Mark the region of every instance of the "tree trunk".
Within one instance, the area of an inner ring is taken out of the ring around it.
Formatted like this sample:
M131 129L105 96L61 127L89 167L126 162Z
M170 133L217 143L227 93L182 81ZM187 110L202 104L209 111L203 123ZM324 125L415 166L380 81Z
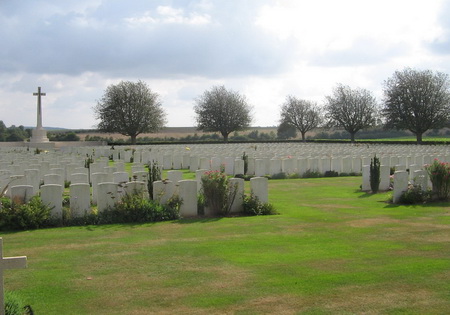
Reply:
M222 133L222 134L224 141L224 142L228 142L228 138L229 134L227 133Z
M423 133L416 133L416 140L417 144L421 144L422 142Z
M137 135L130 135L131 140L131 144L134 145L136 144L136 141Z
M350 132L351 142L352 143L356 142L355 141L355 136L356 132Z
M307 132L301 132L302 140L302 142L306 142L306 135L305 137L306 133Z

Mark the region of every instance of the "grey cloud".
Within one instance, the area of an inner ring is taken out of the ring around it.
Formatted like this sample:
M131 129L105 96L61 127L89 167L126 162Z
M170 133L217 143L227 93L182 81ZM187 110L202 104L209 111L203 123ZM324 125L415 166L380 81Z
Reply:
M439 18L439 22L442 29L443 34L440 39L436 40L429 44L428 48L433 52L443 55L450 55L450 22L449 18L450 10L450 4L448 1L444 1L443 5L440 12Z
M65 12L58 10L42 18L30 17L32 13L22 15L18 10L13 12L13 18L8 22L0 22L0 34L4 39L5 49L0 52L0 70L8 72L18 71L75 75L88 71L95 71L111 76L126 76L169 77L193 75L215 77L268 74L277 73L285 69L292 57L289 42L278 42L275 38L269 37L252 25L252 17L258 1L214 1L209 11L201 12L212 16L213 24L207 25L166 24L131 26L126 23L126 18L141 15L146 11L155 12L156 6L149 6L148 1L133 1L132 6L117 7L117 1L107 1L95 9L77 10ZM199 1L163 1L158 4L182 7L186 12L197 5Z

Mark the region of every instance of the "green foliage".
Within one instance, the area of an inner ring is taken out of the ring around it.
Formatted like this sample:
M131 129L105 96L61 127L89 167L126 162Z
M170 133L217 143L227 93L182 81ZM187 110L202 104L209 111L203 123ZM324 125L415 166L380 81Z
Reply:
M148 165L148 174L149 174L148 178L148 182L147 184L150 198L152 199L153 197L153 182L161 180L162 176L161 175L161 167L154 161L152 161L152 163Z
M153 222L169 220L174 220L179 218L179 208L182 202L178 196L174 196L168 201L167 205L162 205L155 201L146 199L138 194L126 194L121 200L112 207L102 212L98 215L98 224L123 223L134 223Z
M284 179L288 178L288 175L284 172L279 172L281 173L274 174L270 176L270 179Z
M330 170L331 171L327 171L324 173L324 177L338 177L339 175L340 174L336 171Z
M247 175L241 174L237 174L233 177L237 178L241 178L245 180L246 181L251 181L249 180L255 176L253 175Z
M80 141L80 139L78 135L75 132L71 131L69 132L50 132L48 133L48 137L50 141Z
M378 192L381 179L380 176L380 163L379 158L376 157L376 154L372 160L371 158L370 169L370 183L371 189L373 193L377 193Z
M28 203L23 204L4 197L0 199L1 206L0 207L0 230L22 230L39 228L47 225L50 217L51 208L43 204L41 199L37 196L33 196Z
M302 176L302 178L319 178L323 176L323 174L317 170L313 170L309 169L305 171L305 172Z
M5 291L4 297L5 307L5 315L31 315L34 313L29 305L25 305L22 298L16 293L11 291Z
M209 132L220 132L225 142L228 141L228 137L231 132L243 130L247 129L250 125L252 119L250 114L251 109L247 102L245 97L234 91L228 90L223 86L213 86L210 91L206 91L195 100L196 104L194 108L196 115L197 129Z
M243 201L243 209L242 213L245 215L251 216L260 215L271 215L278 214L273 205L269 203L264 203L260 202L258 198L252 194L248 195L245 195Z
M328 121L328 126L337 126L341 127L349 133L352 142L355 142L355 135L359 130L367 128L375 124L376 120L376 113L377 103L375 98L369 90L359 88L353 89L351 87L339 84L334 89L332 95L326 97L327 104L325 106L326 114Z
M94 159L93 155L86 154L85 163L84 162L84 167L89 169L90 168L90 164L94 163Z
M293 125L285 121L284 121L278 126L277 131L277 138L280 139L285 139L296 138L297 136L297 128Z
M147 84L141 81L136 82L126 81L121 81L119 84L108 86L103 96L98 102L94 109L96 116L100 121L98 125L99 130L106 132L117 132L130 137L131 144L136 144L136 138L139 134L147 132L155 132L161 129L165 123L165 113L160 102L158 94L151 91Z
M223 172L215 171L208 171L203 175L201 179L202 183L202 191L201 191L204 196L205 204L213 215L227 215L236 196L237 190L237 186L231 186L229 182L228 178Z
M249 161L248 160L248 156L244 150L242 157L242 158L244 162L244 175L247 174L248 169L248 165Z
M400 196L399 201L400 204L421 204L431 200L431 192L426 190L424 191L420 185L409 185L407 190Z
M433 194L435 195L438 200L448 200L450 196L450 163L441 162L437 159L435 159L432 164L427 166L426 169L428 173L430 181L431 181Z
M422 138L424 133L431 128L441 128L447 126L450 118L450 82L447 74L440 72L433 72L430 70L419 71L411 68L407 68L401 71L396 71L389 79L384 82L384 105L382 112L388 128L405 129L411 131L416 137L417 143L422 143Z
M18 127L17 128L14 124L8 128L6 127L4 123L0 119L0 141L23 141L25 140L31 136L31 130L29 129L25 129L22 125Z

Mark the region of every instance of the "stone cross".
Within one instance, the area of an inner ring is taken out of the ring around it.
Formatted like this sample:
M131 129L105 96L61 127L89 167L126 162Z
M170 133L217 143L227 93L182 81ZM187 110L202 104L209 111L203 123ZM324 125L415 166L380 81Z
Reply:
M21 269L26 268L27 258L26 256L12 257L3 257L3 241L0 236L0 315L5 315L5 303L4 299L3 278L3 270L10 269Z
M42 128L42 115L41 100L41 96L46 96L46 93L42 93L41 91L41 87L38 87L38 91L37 93L33 93L33 96L37 96L37 128Z

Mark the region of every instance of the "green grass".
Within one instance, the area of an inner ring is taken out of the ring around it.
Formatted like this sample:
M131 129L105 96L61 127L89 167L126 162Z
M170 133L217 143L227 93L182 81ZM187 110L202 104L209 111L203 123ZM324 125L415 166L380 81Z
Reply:
M374 195L360 192L361 177L330 178L269 181L269 199L281 214L272 216L221 218L203 218L151 224L113 225L63 228L3 234L5 256L28 255L28 269L5 271L5 287L20 294L25 301L33 306L36 314L147 314L152 313L221 314L226 313L249 314L271 313L334 314L446 314L450 308L450 203L421 206L401 206L386 204L387 192Z

